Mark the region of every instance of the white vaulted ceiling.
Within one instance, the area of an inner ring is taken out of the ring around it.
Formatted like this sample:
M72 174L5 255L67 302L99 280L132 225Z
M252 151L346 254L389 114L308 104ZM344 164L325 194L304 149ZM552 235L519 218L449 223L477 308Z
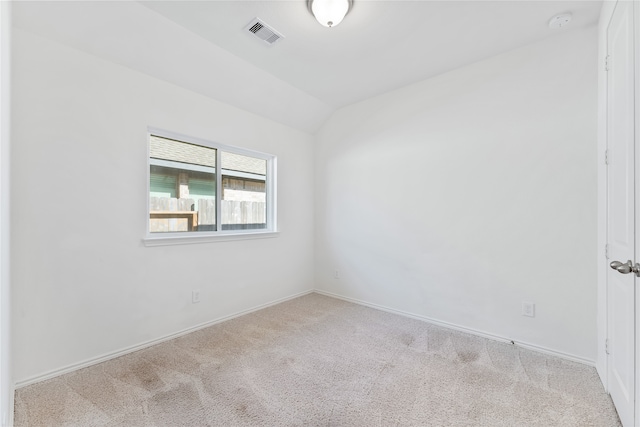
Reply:
M306 0L256 1L232 1L18 2L13 8L15 26L76 48L307 132L315 132L335 109L436 75L556 34L591 25L597 21L602 1L388 1L355 0L353 9L338 27L326 28L317 23L307 9ZM286 37L270 47L242 29L257 16ZM553 15L568 11L573 14L573 20L565 29L550 30L546 24Z

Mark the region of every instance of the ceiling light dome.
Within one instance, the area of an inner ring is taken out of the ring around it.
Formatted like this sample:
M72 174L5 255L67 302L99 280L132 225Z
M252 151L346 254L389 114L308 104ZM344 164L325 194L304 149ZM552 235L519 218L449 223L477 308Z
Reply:
M351 0L308 0L308 8L320 24L326 27L333 27L339 24L344 18L351 8L353 1Z

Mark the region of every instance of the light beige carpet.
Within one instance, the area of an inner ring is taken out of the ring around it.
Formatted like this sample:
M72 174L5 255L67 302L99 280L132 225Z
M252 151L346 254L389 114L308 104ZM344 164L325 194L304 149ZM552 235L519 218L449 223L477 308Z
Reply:
M619 426L617 415L593 368L493 341L445 329L414 320L315 294L310 294L107 362L16 390L16 426L368 426L545 426Z

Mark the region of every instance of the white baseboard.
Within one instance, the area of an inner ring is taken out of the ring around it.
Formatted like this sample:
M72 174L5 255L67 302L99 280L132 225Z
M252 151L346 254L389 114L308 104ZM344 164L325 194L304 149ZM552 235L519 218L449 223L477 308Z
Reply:
M595 361L533 344L517 341L504 337L478 330L442 321L428 317L388 307L353 298L348 297L317 289L313 292L323 295L335 298L376 309L423 321L428 323L478 336L497 341L507 343L511 343L523 348L568 360L595 367Z
M49 379L71 372L97 364L161 343L213 325L287 301L315 292L313 290L309 290L276 300L245 310L226 316L209 321L183 330L132 346L128 347L96 357L53 370L16 382L14 389L18 389L29 385Z
M532 344L524 342L515 342L508 338L466 327L408 312L321 290L316 289L302 292L226 316L209 321L183 330L132 346L53 370L16 382L14 389L17 389L106 361L158 344L219 323L315 292L316 293L376 309L415 319L439 326L506 343L513 343L518 346L542 353L595 367L595 361Z

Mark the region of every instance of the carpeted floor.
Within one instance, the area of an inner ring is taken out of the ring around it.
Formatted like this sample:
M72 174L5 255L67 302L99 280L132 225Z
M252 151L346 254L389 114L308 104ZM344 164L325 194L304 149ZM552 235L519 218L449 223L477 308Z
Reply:
M483 426L490 427L545 426L619 426L618 417L593 368L493 341L445 329L414 320L315 294L306 296L213 326L144 350L15 391L16 426L195 426Z

